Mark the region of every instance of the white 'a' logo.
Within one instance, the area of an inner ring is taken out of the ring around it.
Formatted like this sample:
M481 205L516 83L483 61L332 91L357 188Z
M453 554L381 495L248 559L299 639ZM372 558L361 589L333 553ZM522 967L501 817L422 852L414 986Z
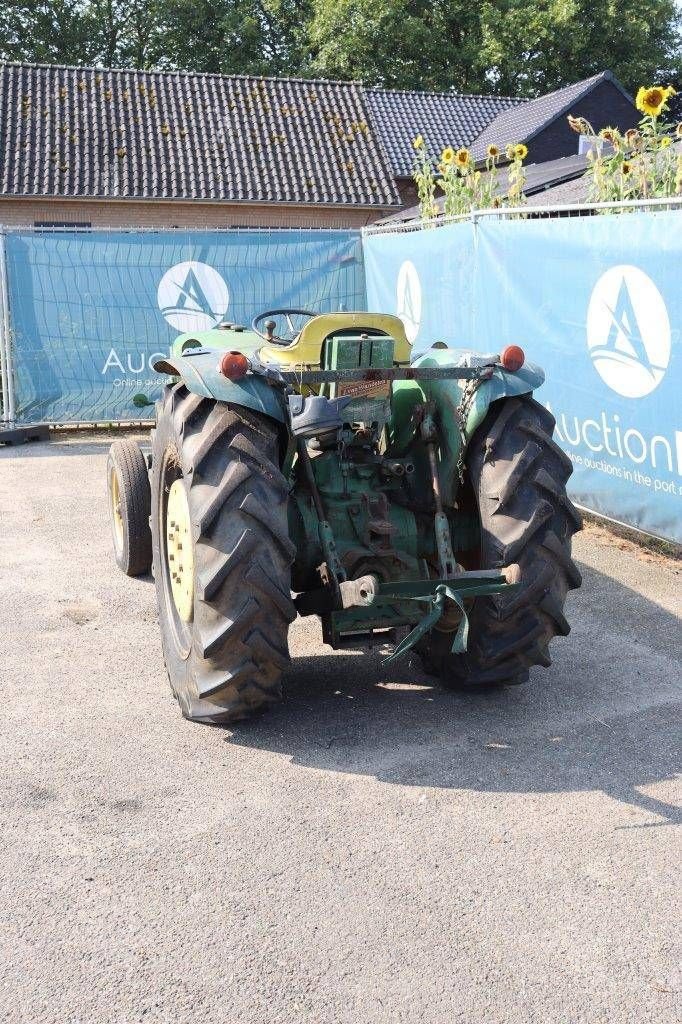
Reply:
M406 335L410 343L414 343L420 329L422 310L422 292L420 280L414 264L409 260L403 262L398 273L396 289L396 314L403 322Z
M641 398L653 391L663 379L669 362L671 350L671 329L665 302L653 281L639 268L629 265L619 265L605 272L596 283L590 299L587 314L587 343L592 361L597 371L607 385L618 394L630 398Z
M174 266L164 274L158 286L157 299L160 310L169 324L181 332L207 330L213 328L223 320L229 303L229 293L227 285L219 273L207 264L194 261L186 261Z

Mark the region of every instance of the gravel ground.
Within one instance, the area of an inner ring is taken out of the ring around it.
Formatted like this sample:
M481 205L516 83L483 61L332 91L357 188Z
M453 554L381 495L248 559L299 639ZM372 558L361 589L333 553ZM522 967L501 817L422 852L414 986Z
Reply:
M585 586L571 598L572 635L555 643L553 667L534 671L529 684L489 696L442 692L410 662L384 668L378 655L330 652L312 620L298 621L290 634L294 659L283 705L258 721L230 730L194 726L182 720L168 689L160 654L152 583L122 577L111 558L105 497L106 443L78 440L0 450L0 578L3 582L0 654L5 699L3 719L0 1018L7 1022L261 1024L274 1022L479 1024L673 1021L682 988L676 949L680 805L678 769L681 563L612 542L606 532L590 529L576 539Z

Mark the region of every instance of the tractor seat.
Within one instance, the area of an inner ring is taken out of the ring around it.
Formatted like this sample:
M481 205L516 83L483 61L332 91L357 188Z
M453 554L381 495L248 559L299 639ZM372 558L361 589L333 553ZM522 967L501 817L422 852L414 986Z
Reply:
M403 322L395 315L358 312L321 314L309 320L296 337L289 345L263 346L258 353L263 361L289 366L321 367L324 342L332 336L342 334L358 335L367 332L370 336L389 337L394 341L394 362L400 364L410 364L411 346L406 336Z

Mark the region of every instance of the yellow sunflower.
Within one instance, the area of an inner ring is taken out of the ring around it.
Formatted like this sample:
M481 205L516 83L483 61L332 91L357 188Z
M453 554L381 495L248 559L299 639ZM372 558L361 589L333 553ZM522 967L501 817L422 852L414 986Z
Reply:
M498 147L494 144L490 144L487 148L487 156L494 159L500 155L500 151Z
M621 166L621 171L624 177L625 176L629 175L631 171L631 164L626 161L624 161Z
M422 135L419 133L413 141L413 148L418 151L424 147L424 140Z
M471 160L471 156L469 150L465 148L459 148L455 155L455 160L458 166L462 168L468 167Z
M672 144L672 140L670 136L663 136L660 140L659 144L661 149L666 149Z
M647 87L642 86L638 91L636 99L636 106L643 113L654 117L658 117L666 106L669 98L675 94L675 90L670 86L666 87L659 86Z
M513 152L514 158L522 161L526 158L528 154L528 149L523 143L519 143L513 146Z
M446 147L442 152L441 157L441 161L445 166L449 165L453 163L455 159L455 151L450 147Z

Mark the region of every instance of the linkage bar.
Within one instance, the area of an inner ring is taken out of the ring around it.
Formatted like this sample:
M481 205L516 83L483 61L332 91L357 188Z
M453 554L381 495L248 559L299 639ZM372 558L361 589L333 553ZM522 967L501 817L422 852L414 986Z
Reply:
M407 367L379 368L361 368L337 370L285 370L278 367L278 374L284 383L293 385L302 384L314 384L351 381L439 380L454 379L462 379L467 380L491 376L494 367L490 365L481 367ZM257 366L253 371L258 372Z

